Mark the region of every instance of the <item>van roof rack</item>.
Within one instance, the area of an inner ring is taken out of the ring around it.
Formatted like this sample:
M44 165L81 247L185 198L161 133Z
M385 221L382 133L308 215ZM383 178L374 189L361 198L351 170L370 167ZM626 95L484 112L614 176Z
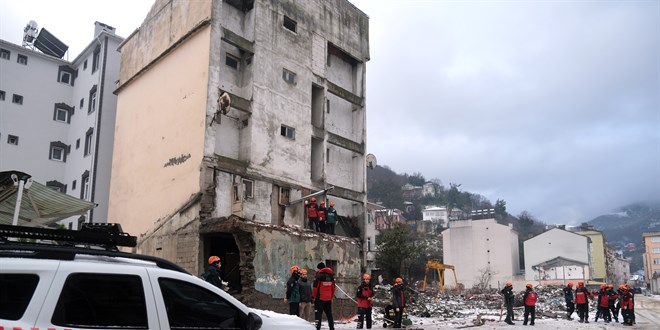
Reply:
M137 243L137 238L122 232L120 224L90 223L84 223L80 230L56 229L6 225L0 225L0 256L44 259L73 260L79 254L119 257L134 259L153 262L159 267L189 274L186 270L172 262L161 258L119 251L117 247L135 247ZM8 238L16 238L20 240L12 240Z

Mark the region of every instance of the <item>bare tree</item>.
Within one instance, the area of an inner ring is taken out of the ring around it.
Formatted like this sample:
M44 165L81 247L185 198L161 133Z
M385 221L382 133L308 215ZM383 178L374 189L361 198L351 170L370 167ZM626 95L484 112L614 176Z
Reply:
M482 268L478 270L478 274L475 283L472 288L478 292L484 292L490 288L490 283L494 275L495 275L499 272L492 270L489 265L488 267Z

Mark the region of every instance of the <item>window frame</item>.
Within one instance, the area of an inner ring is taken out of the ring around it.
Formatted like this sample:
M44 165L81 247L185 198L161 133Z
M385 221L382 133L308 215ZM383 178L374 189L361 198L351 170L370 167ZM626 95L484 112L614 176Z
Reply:
M12 99L12 103L19 105L23 105L24 97L21 95L17 94L13 94Z
M19 137L14 135L8 134L7 143L11 145L14 145L18 146L19 142Z
M0 101L5 101L6 96L6 92L4 90L0 90Z
M254 180L247 179L243 178L242 180L243 188L243 198L245 199L254 198Z
M60 108L56 108L55 111L55 121L64 123L68 123L68 119L69 111L65 109ZM62 112L64 114L64 118L63 120L59 118L59 116Z
M28 63L28 59L27 55L19 54L17 56L17 62L18 64L27 65Z
M281 126L280 135L286 138L291 140L295 140L295 128L282 124Z
M283 21L282 25L286 30L291 32L292 33L297 34L297 21L285 15L283 15Z
M240 71L240 66L241 62L240 57L238 57L228 52L226 52L225 55L225 65L230 68L237 71ZM229 64L228 62L229 60L233 61L237 64L234 66Z
M91 72L94 73L99 69L100 63L100 46L96 46L98 47L94 50L92 58L92 68Z
M89 175L89 171L85 171L81 177L81 186L80 184L81 190L80 199L87 200L88 200L90 193L89 194L90 186Z
M3 48L0 48L0 59L10 60L11 58L11 51Z
M94 132L93 128L89 128L85 135L85 139L84 150L83 156L88 156L92 154L93 136Z
M72 79L72 74L66 71L60 71L59 73L58 82L63 83L69 85L71 85ZM64 76L65 77L68 77L65 82Z
M282 73L282 79L288 84L293 85L297 85L297 74L294 72L285 68L283 68Z

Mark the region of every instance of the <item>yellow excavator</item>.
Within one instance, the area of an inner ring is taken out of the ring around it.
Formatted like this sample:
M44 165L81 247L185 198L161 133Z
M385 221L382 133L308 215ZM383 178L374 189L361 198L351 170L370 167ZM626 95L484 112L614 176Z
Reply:
M433 274L436 274L438 279L440 292L444 292L445 288L445 279L444 274L445 270L449 269L453 272L456 288L458 288L458 283L456 275L455 268L453 265L449 265L443 264L438 260L427 260L426 267L422 291L426 290L427 281L427 277L429 270L434 270Z

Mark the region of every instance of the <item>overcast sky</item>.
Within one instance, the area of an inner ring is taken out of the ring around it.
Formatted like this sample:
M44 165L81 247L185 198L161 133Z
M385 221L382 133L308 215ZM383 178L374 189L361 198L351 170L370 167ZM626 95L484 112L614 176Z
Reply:
M428 179L438 178L447 186L451 183L462 184L462 190L480 194L493 201L505 199L509 213L517 215L524 209L543 222L578 224L632 202L660 199L660 1L429 1L351 0L370 17L370 41L371 59L367 65L367 150L378 158L378 163L400 173L420 172ZM64 0L56 1L0 0L0 38L20 45L24 25L32 19L70 46L69 60L73 59L92 40L94 20L116 27L116 34L126 37L141 24L153 1L148 0L82 1Z

